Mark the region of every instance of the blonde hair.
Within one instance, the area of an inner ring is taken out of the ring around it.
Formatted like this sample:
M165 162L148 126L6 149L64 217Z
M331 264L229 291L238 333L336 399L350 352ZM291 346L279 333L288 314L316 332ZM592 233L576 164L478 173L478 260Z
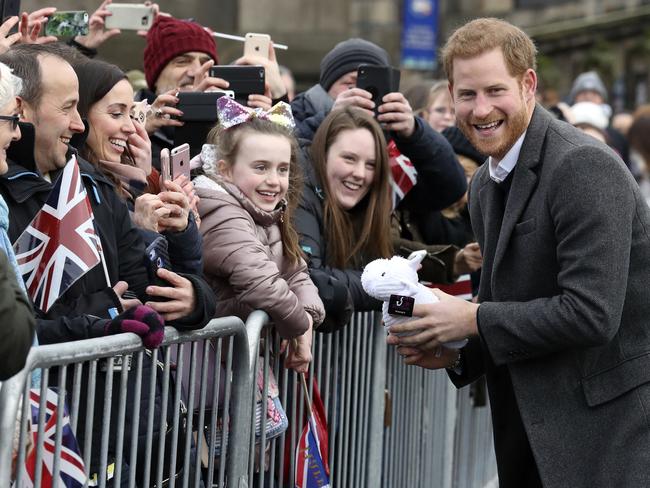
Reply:
M11 72L14 71L5 64L0 62L0 107L4 107L14 98L19 95L22 89L22 80Z
M475 57L498 48L502 51L509 74L514 77L520 77L529 69L536 70L536 58L537 50L531 38L517 27L503 20L494 18L480 18L469 22L459 28L450 36L441 53L444 68L449 82L453 84L453 62L455 58L462 58L466 59Z

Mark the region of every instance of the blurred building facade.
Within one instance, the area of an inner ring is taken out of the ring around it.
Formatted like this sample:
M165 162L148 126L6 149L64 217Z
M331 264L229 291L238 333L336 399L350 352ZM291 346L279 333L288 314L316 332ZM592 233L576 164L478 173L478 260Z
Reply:
M568 93L573 78L582 71L595 68L601 75L610 90L611 102L617 111L648 101L650 62L650 0L438 0L438 37L440 44L454 28L471 18L482 16L494 16L504 18L521 27L535 39L539 49L539 72L542 90L554 89L562 97ZM180 18L193 18L217 31L241 35L247 32L267 32L278 42L289 45L289 51L278 51L279 60L295 73L299 90L317 81L321 57L339 41L355 36L366 38L384 46L396 66L399 62L404 0L246 0L222 0L215 2L200 0L160 0L160 9ZM141 67L144 41L130 31L100 47L100 56L127 69ZM220 62L229 63L241 55L242 45L236 41L217 40ZM58 0L50 3L61 10L85 9L92 13L100 1L76 0ZM407 83L414 78L442 77L440 70L433 72L404 73L403 80ZM23 0L21 9L31 11L48 4L40 0Z

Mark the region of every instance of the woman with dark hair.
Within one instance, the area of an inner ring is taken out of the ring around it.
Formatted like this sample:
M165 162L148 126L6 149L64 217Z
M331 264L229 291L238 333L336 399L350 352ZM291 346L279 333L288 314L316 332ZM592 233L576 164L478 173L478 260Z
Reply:
M308 259L312 279L317 282L325 273L330 279L329 283L335 290L338 283L347 287L356 310L379 309L381 304L366 294L362 288L360 278L363 265L377 258L389 258L392 254L390 217L391 213L391 193L389 181L389 165L385 138L379 125L372 116L361 109L349 107L331 112L319 127L307 156L311 160L305 164L306 183L302 201L296 213L296 227L300 235L300 244ZM329 299L323 296L323 287L319 286L328 313L334 311L338 306L328 306Z
M78 109L81 116L88 124L88 134L84 144L79 149L80 155L96 166L115 183L116 190L128 203L134 224L144 233L145 242L150 243L161 233L167 240L172 269L183 273L202 274L201 240L192 208L197 201L191 182L182 175L174 181L164 181L164 191L159 192L159 173L151 166L151 145L143 123L133 119L134 106L132 89L124 73L116 65L94 60L83 60L73 65L79 79L80 95Z
M116 191L127 203L134 223L141 233L146 246L162 237L167 241L172 270L160 268L150 275L150 282L159 286L148 286L146 290L151 299L147 304L163 316L167 324L182 330L202 328L213 317L216 305L214 295L206 282L202 279L201 240L187 196L181 187L185 181L164 182L165 191L156 194L144 192L151 189L152 172L151 165L151 146L143 123L132 118L134 108L133 91L123 72L116 66L98 60L82 60L71 63L79 79L80 95L78 109L87 126L87 138L79 149L79 155L100 169L100 176L105 175L113 181ZM146 416L141 410L138 438L136 478L139 484L145 475L145 448ZM127 401L124 449L128 460L131 433L130 419L134 410L149 404L149 399L143 397L138 405L132 403L132 383L129 379ZM157 412L167 399L162 397L162 385L157 382L153 401ZM146 360L142 375L144 385L150 380L150 363ZM170 425L174 412L170 408L166 421ZM153 436L154 449L157 449L157 435ZM93 444L99 439L94 431ZM158 432L160 425L154 425L154 432ZM110 437L110 450L114 439Z

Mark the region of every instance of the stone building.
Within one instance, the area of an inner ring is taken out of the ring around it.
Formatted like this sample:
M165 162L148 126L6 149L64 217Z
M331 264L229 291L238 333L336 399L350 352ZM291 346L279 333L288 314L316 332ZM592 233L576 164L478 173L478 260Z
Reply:
M504 18L520 26L535 39L540 51L539 72L543 88L555 88L561 96L566 94L574 77L585 69L597 69L609 86L613 106L620 110L647 101L650 66L650 0L439 0L439 38L442 42L453 28L470 18L481 16L495 16ZM320 58L337 42L352 36L360 36L381 44L390 54L394 64L399 65L401 24L403 0L234 0L209 1L189 0L182 1L160 0L161 9L181 18L192 17L217 31L241 35L247 32L267 32L278 42L288 45L290 50L278 52L279 61L294 70L300 88L308 86L317 79ZM129 69L141 67L144 42L133 33L128 32L102 46L99 56ZM228 63L241 55L242 45L236 41L218 40L218 50L221 63ZM58 0L53 3L60 9L85 9L91 12L97 7L98 1L78 0ZM32 10L43 7L44 1L23 0L21 9ZM439 72L404 73L403 79L407 82L414 77L441 76Z

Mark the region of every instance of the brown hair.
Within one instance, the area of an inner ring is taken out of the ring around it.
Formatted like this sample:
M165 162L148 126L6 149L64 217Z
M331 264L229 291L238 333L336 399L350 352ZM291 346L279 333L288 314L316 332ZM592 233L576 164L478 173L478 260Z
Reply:
M519 28L503 20L494 18L480 18L471 21L459 28L450 36L441 52L444 68L449 82L453 84L453 62L455 58L472 58L497 48L501 48L509 74L515 77L520 77L529 69L536 70L536 58L537 50L532 40Z
M303 255L299 245L298 235L293 225L293 217L301 195L302 183L302 177L298 160L298 144L290 129L273 122L255 117L249 121L227 129L217 125L210 131L207 137L207 142L216 145L219 159L223 159L229 167L233 165L244 133L254 135L255 133L285 137L290 141L291 151L289 175L289 185L286 197L287 204L279 224L283 246L283 254L293 264L297 264Z
M360 267L365 263L377 258L389 258L392 253L390 226L391 202L389 179L389 165L385 139L380 127L371 115L358 108L347 107L340 110L332 111L324 120L316 132L311 149L312 162L317 176L323 188L325 201L323 210L324 218L325 237L328 245L328 264L339 268L350 267ZM366 196L350 211L344 210L332 196L326 172L328 150L342 132L356 129L366 129L371 133L375 142L376 166L373 182Z

